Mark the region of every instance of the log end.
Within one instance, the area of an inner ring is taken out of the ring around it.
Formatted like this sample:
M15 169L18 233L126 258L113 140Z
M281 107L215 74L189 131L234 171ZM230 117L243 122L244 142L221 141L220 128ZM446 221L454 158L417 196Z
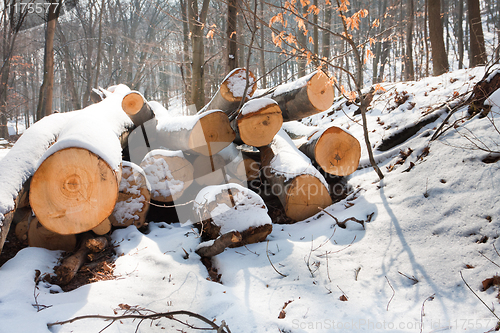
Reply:
M145 102L143 97L140 93L136 92L133 91L124 96L122 102L122 108L125 112L127 115L132 116L138 113L142 108Z
M220 90L220 94L226 101L231 102L237 102L241 101L246 83L246 68L240 68L233 71L225 80L221 85ZM249 81L250 85L247 92L247 96L252 96L256 89L256 84L252 84L256 81L255 75L249 70Z
M297 221L303 220L312 216L321 210L317 207L325 208L332 204L332 200L326 187L319 179L311 175L300 175L295 178L288 187L286 195L286 201L284 205L286 215L291 218Z
M346 176L351 174L357 169L361 155L361 147L359 141L352 135L337 127L331 127L326 130L323 133L316 143L315 150L316 161L325 172L338 176Z
M314 107L319 111L324 111L330 108L334 101L334 90L332 85L327 75L320 71L318 71L308 82L307 93L309 100Z
M72 147L58 151L47 158L40 166L33 176L30 192L30 205L44 227L54 232L65 235L81 233L93 229L112 213L118 194L118 176L106 162L93 153L85 149Z
M260 147L265 146L271 142L276 134L280 129L283 123L283 119L281 110L277 104L272 104L256 112L250 113L240 117L238 117L237 121L239 134L242 141L249 146Z

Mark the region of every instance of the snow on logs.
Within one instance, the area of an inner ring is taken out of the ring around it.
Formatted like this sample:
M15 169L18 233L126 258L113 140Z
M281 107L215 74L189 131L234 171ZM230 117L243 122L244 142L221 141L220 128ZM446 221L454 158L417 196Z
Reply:
M294 220L299 221L309 217L319 212L320 208L325 208L333 203L328 191L328 186L324 178L305 155L296 148L293 142L284 131L280 130L271 143L267 146L261 148L261 161L263 173L271 185L272 193L278 197L284 208L286 215Z
M252 243L263 241L272 230L271 220L267 213L267 209L262 198L256 193L237 184L228 184L226 185L208 186L201 190L196 197L193 205L193 209L196 216L200 216L201 220L200 230L203 230L202 234L202 238L205 242L200 244L195 252L202 257L210 257L223 252L226 247L237 247Z
M122 161L122 174L117 201L114 209L107 222L114 226L121 227L126 227L133 224L138 228L142 227L146 221L146 217L149 207L151 187L146 175L142 168L131 162ZM93 229L94 233L101 234L94 229Z
M163 149L155 149L148 153L144 158L140 165L144 172L151 187L151 199L162 202L171 202L180 198L186 189L193 183L194 175L194 170L193 166L184 156L183 151L171 151Z
M224 111L228 115L234 112L239 106L242 100L247 81L246 68L236 68L228 74L222 82L218 91L211 100L200 112L201 114L207 110L214 110L216 109ZM256 84L254 84L256 80L254 74L250 71L248 71L248 84L247 95L245 100L252 96L256 89Z
M352 135L338 127L332 126L316 132L309 137L307 142L300 147L300 151L307 155L310 159L315 160L324 171L333 175L340 176L346 176L353 173L357 169L361 154L361 149L359 141Z
M334 99L334 91L331 83L327 75L320 71L316 71L295 81L281 85L273 89L270 93L264 96L269 97L275 100L278 104L282 112L283 121L287 121L298 120L326 110L332 106Z
M261 147L270 143L283 124L283 119L282 114L277 102L269 98L264 97L262 98L256 98L245 103L239 112L237 116L231 123L231 125L235 131L239 139L244 143L250 146Z

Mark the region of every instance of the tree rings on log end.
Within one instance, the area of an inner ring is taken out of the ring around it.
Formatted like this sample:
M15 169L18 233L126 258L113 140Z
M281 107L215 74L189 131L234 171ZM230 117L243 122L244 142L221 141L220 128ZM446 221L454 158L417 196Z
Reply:
M311 104L319 111L324 111L330 108L334 101L334 90L332 85L328 77L322 71L318 71L307 83L307 92L308 98Z
M321 210L317 207L325 208L333 203L326 186L317 178L310 175L300 175L293 179L286 188L287 188L286 197L286 202L284 205L286 215L291 218L297 221L303 220L312 216Z
M238 117L237 121L239 134L242 141L249 146L260 147L267 145L272 141L275 135L280 129L283 123L283 119L281 110L277 104L272 104L260 110Z
M316 161L325 172L338 176L346 176L352 174L358 167L361 154L361 149L359 141L352 135L337 127L331 127L326 130L323 133L316 143L315 152Z
M140 93L136 92L131 92L129 93L123 97L122 104L122 108L125 112L127 115L131 116L137 114L142 108L145 102L143 97Z
M196 153L208 156L213 155L229 145L235 138L234 130L231 128L229 120L226 114L221 111L213 111L201 115L201 117L192 130L189 139L189 148Z
M115 173L107 163L98 156L85 149L72 147L58 151L47 158L40 166L33 176L30 191L30 205L44 227L51 231L66 235L81 233L93 229L112 213L118 194L119 175Z

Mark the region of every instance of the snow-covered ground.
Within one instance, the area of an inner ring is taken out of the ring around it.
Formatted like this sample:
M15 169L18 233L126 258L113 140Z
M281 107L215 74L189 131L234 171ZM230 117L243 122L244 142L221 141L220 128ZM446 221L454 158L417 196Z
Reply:
M214 259L223 284L207 281L207 270L194 252L200 241L191 227L161 222L151 223L147 234L141 233L133 226L114 232L112 236L117 245L116 280L96 282L66 293L56 286L41 282L35 291L35 270L50 274L60 256L60 252L34 248L25 248L0 268L0 332L98 332L110 323L100 319L87 319L47 329L47 323L87 314L113 315L124 313L125 304L159 312L187 310L200 314L220 324L223 319L233 332L431 332L450 331L485 332L495 327L497 319L466 286L460 275L491 309L498 309L497 288L482 291L482 281L498 273L500 260L495 248L500 248L499 230L500 226L500 164L482 162L487 153L471 146L471 140L480 146L484 144L494 151L500 151L500 135L489 118L467 120L432 143L428 140L447 114L442 113L440 119L428 125L407 141L385 152L374 151L385 177L381 182L370 167L356 171L349 179L354 193L326 209L341 222L352 217L367 222L363 225L352 220L346 222L346 229L336 226L333 218L324 213L292 225L275 225L267 243L252 244L242 248L228 249ZM377 146L392 134L418 121L430 107L437 106L470 89L483 76L484 68L454 72L421 81L384 85L388 92L375 96L368 118L372 144ZM351 106L330 115L326 112L307 119L303 123L322 126L332 123L348 130L364 144L359 115L353 116L355 108ZM168 332L187 328L168 319L142 322L139 332ZM105 332L134 332L138 321L122 320L111 325ZM394 94L396 90L410 94L408 101L395 109ZM407 152L409 148L413 151L402 164L397 165L401 150ZM456 113L451 122L465 115L467 110L463 108ZM493 105L492 115L498 121L500 107ZM178 317L198 326L205 325L192 319ZM35 302L49 307L37 312ZM366 164L367 156L363 148L362 165ZM491 102L500 106L500 98ZM283 309L285 318L277 318ZM276 273L269 260L282 275Z

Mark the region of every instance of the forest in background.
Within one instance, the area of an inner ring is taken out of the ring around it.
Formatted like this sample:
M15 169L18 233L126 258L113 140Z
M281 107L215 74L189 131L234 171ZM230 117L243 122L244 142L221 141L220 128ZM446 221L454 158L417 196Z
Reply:
M235 67L248 67L256 74L259 88L269 88L304 75L319 67L330 75L339 93L348 94L380 82L414 80L456 69L473 67L490 62L498 62L500 34L500 0L479 1L425 0L290 0L286 1L272 0L177 0L173 1L131 0L97 0L43 3L38 0L3 0L0 26L2 63L0 74L0 137L8 137L7 120L24 118L25 126L55 111L65 112L82 108L92 103L90 97L92 88L109 86L122 83L143 93L148 100L156 100L168 108L173 104L187 106L194 104L198 110L214 95L226 74ZM34 11L40 7L48 10L39 15Z

